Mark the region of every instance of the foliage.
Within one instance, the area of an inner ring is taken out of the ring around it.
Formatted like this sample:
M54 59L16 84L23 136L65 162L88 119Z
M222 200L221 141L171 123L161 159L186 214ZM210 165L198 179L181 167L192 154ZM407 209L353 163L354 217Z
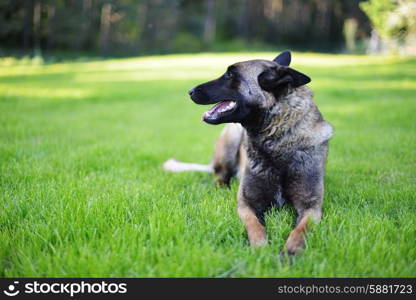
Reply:
M375 29L381 34L387 36L389 35L389 32L386 25L387 25L388 17L393 10L395 6L395 0L368 0L370 1L360 3L360 7L364 10L369 17Z
M240 49L247 51L254 42L261 45L287 46L305 49L336 50L343 46L343 23L346 18L353 18L359 21L362 34L368 31L367 18L358 8L358 3L362 0L307 0L208 0L199 1L187 0L81 0L73 1L51 0L2 0L0 4L0 40L1 50L6 54L8 49L18 49L26 55L52 54L60 50L80 52L90 52L102 55L133 55L151 53L190 52L205 51L222 46L226 49L234 49L238 41L242 41Z
M128 277L132 276L223 277L269 276L322 277L410 277L415 275L416 197L415 167L416 129L415 124L416 60L360 56L345 56L293 53L293 66L311 76L316 101L326 119L335 126L335 136L331 142L327 169L323 221L309 236L307 248L291 265L279 260L278 254L295 220L295 213L290 207L270 212L267 219L270 242L264 249L249 249L246 236L235 209L237 181L230 190L216 188L208 174L167 174L159 166L169 157L198 162L208 162L212 153L213 143L222 128L201 123L200 116L207 108L193 104L185 93L190 87L221 74L227 65L236 61L258 58L273 58L277 53L225 54L180 55L39 65L30 61L0 60L0 215L0 275L10 277L69 276Z
M402 38L411 35L416 35L416 2L412 0L369 0L371 1L361 3L360 6L367 14L371 20L374 27L382 37L392 39Z

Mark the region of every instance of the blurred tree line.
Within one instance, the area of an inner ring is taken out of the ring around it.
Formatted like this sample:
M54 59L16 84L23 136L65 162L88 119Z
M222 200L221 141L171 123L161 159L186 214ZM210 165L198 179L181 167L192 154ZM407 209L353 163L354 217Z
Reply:
M370 21L360 9L360 0L189 0L20 0L0 0L0 48L3 52L12 49L23 54L52 54L57 51L65 51L77 53L88 52L103 55L131 55L155 53L240 50L261 49L292 48L300 50L337 51L343 50L346 44L349 48L356 48L356 40L363 40L371 34Z
M387 52L385 51L407 54L416 54L416 0L370 0L367 2L360 3L360 7L364 10L371 20L373 28L368 49L368 53Z

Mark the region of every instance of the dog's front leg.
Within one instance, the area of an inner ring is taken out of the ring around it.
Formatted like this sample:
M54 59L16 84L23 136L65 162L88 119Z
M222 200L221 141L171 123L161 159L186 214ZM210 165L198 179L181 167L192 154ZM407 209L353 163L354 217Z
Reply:
M286 192L298 214L296 226L290 234L285 245L285 249L288 254L293 255L297 253L304 247L305 243L306 235L310 226L310 222L319 223L322 213L322 207L324 187L324 166L327 148L327 145L322 145L321 148L315 148L310 151L299 151L295 154L293 163L288 167L286 182Z
M243 166L241 174L242 178L240 184L237 197L238 203L238 208L237 208L240 218L246 229L251 246L257 247L267 244L267 236L263 220L264 213L267 205L262 201L267 198L267 194L264 193L265 189L263 187L263 178L259 178L253 175L250 169L246 166Z
M310 222L314 222L316 224L320 222L321 216L321 206L315 208L303 210L304 209L298 209L298 219L296 227L292 230L287 240L284 248L286 252L290 255L295 255L304 247L305 243L306 236Z
M261 223L255 213L253 209L246 204L243 199L239 199L238 208L238 213L240 218L244 225L247 232L248 236L251 246L257 247L263 245L267 243L267 237L265 227Z

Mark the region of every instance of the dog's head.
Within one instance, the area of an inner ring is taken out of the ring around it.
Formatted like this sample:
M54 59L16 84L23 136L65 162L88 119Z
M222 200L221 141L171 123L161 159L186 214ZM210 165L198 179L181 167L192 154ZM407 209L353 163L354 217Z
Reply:
M204 105L211 104L216 104L214 107L204 113L203 120L208 123L213 124L227 123L231 122L242 123L251 121L256 118L260 111L269 109L271 105L276 105L271 102L280 100L278 96L310 82L309 77L289 67L291 59L291 55L289 51L284 51L276 57L273 61L263 60L253 60L237 63L229 66L224 74L219 78L199 85L189 91L191 98L195 103Z

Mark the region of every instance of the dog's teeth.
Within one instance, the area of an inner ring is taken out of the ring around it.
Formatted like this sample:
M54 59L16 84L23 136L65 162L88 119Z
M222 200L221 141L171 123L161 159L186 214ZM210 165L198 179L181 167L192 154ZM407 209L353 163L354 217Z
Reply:
M236 106L236 102L234 101L229 100L219 103L211 109L205 112L203 115L202 119L209 118L218 113L220 114L223 113L232 109Z
M231 102L231 100L225 107L221 107L219 110L220 113L230 110L235 106L235 102Z

